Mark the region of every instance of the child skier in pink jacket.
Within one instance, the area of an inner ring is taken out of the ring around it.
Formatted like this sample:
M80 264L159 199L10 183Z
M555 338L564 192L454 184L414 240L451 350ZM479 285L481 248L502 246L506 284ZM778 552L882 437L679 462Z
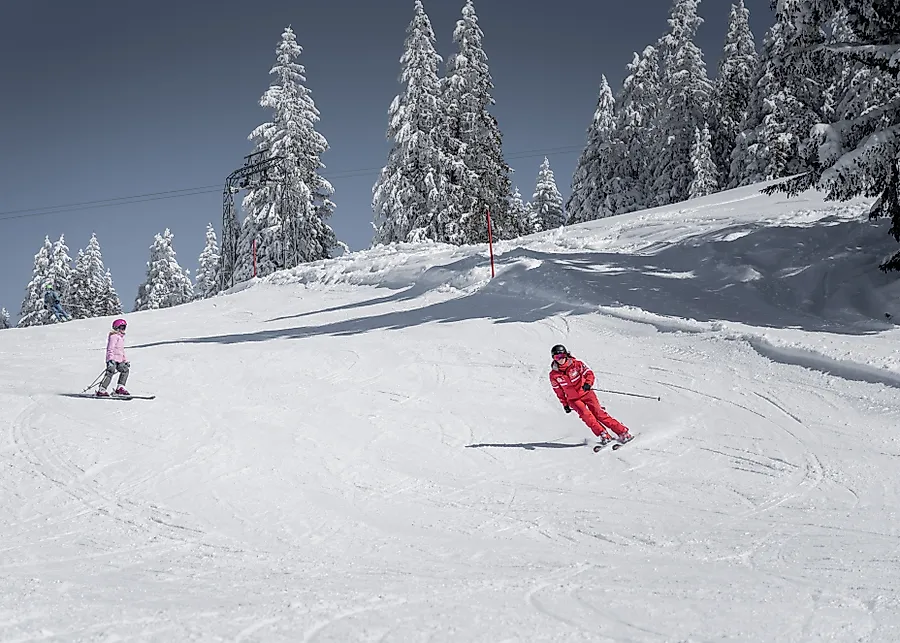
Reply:
M109 333L106 354L106 373L95 395L102 397L108 397L107 388L110 384L113 376L118 371L117 387L114 394L126 396L131 395L124 387L128 379L130 364L126 358L124 348L124 338L127 325L125 320L118 319L113 322L113 331Z

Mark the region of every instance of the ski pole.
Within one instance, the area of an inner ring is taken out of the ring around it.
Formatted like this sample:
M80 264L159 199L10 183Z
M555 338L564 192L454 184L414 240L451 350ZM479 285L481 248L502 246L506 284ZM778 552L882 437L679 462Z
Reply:
M95 386L101 380L105 373L105 370L100 373L100 374L94 381L94 382L84 389L83 389L82 393L86 392Z
M592 388L592 390L608 393L648 399L652 399L657 401L661 401L661 396L653 396L627 392L611 390L603 389L598 389Z

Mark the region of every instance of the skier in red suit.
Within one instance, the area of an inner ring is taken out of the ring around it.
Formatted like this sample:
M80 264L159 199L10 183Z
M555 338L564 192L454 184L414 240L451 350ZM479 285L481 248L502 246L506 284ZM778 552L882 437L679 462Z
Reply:
M563 345L555 345L551 350L553 360L549 376L553 390L562 404L567 414L574 410L600 441L600 444L605 445L611 440L608 429L616 434L620 443L629 442L633 437L625 426L606 412L592 389L595 379L593 371L581 361L574 358Z

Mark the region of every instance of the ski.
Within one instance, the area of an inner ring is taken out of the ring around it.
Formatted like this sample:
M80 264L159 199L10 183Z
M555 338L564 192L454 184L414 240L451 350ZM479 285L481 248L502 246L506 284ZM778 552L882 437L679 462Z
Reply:
M617 450L627 444L634 439L635 435L632 435L631 439L630 439L623 443L614 440L604 445L598 444L593 447L593 452L597 453L611 445L612 450Z
M612 448L613 450L617 450L622 447L624 446L633 440L635 436L633 434L630 439L623 443L619 442L613 444Z
M140 395L119 395L101 396L91 393L82 393L78 394L64 394L69 397L74 397L94 399L105 400L120 400L124 401L136 399L143 400L151 400L155 399L155 395L146 396Z

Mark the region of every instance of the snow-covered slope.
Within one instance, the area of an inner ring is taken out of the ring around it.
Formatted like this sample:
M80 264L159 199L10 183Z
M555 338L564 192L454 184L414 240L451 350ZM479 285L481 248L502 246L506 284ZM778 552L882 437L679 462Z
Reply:
M169 310L128 315L132 392L158 394L154 401L100 401L72 398L101 371L108 318L0 333L0 482L0 640L446 641L900 641L898 478L898 331L885 313L899 315L895 278L877 271L878 260L894 248L883 223L867 223L864 203L830 204L814 193L795 200L760 195L755 188L541 234L496 248L497 277L491 281L487 249L425 246L373 249L274 276L213 299ZM602 401L639 437L620 451L595 454L581 444L590 433L575 416L564 414L548 385L549 347L563 341L598 373L598 388L657 397L661 400L600 392Z

